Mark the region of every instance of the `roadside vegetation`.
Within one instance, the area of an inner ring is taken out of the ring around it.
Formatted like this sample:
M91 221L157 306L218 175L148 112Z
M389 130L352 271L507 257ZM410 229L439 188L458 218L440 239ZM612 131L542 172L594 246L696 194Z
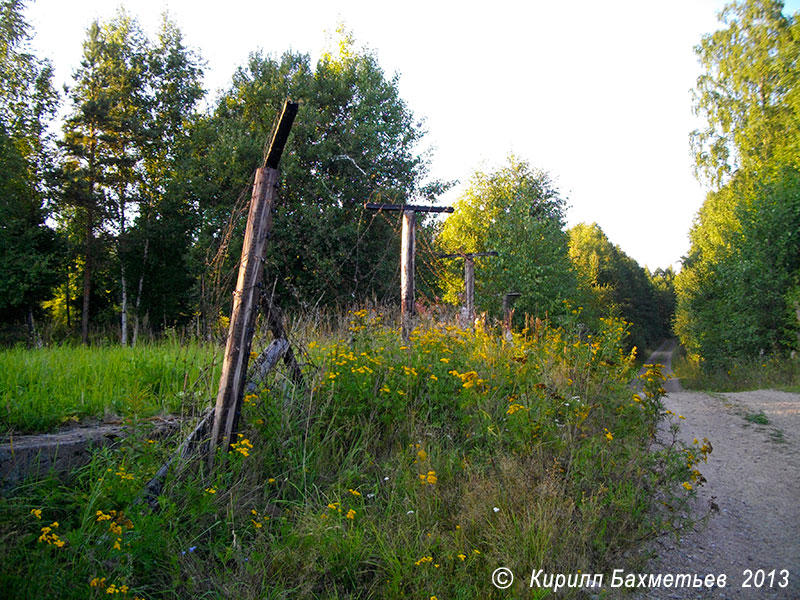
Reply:
M672 366L675 374L680 380L683 387L687 389L723 392L733 392L763 389L775 389L796 393L800 392L800 361L778 355L773 355L733 362L727 366L714 369L704 368L696 361L684 355L674 358Z
M0 349L0 435L49 432L64 424L72 424L93 419L118 420L128 417L145 418L161 414L181 413L198 405L205 406L214 395L218 384L221 349L214 345L168 339L158 343L141 344L134 348L115 345L86 347L82 346L57 346L31 350L20 346L10 349Z
M599 572L637 561L639 542L686 524L682 505L703 480L697 469L709 449L705 444L655 446L652 435L659 420L668 417L660 403L662 377L657 366L648 370L641 393L634 395L628 385L634 375L633 356L624 350L625 323L611 319L589 337L578 328L578 315L558 327L547 325L506 338L439 325L418 328L408 346L403 346L396 331L382 325L378 314L356 311L346 334L309 337L306 393L295 390L278 372L244 402L242 433L223 467L210 474L200 462L171 473L155 509L138 500L145 484L179 440L149 440L146 427L136 428L120 447L96 452L91 463L65 480L28 481L0 499L0 542L5 551L0 586L10 597L121 598L323 597L438 598L509 597L491 586L492 570L504 565L519 575L515 590L522 592L532 567L562 573Z

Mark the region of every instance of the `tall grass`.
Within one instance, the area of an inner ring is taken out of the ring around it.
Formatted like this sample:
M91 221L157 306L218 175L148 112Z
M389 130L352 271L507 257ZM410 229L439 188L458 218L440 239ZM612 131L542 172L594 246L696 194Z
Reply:
M134 348L115 346L96 347L72 346L51 347L34 350L19 348L0 350L0 434L8 432L26 433L51 431L66 421L84 420L88 417L102 418L147 417L160 413L174 413L198 399L205 403L213 392L218 371L213 366L215 356L223 353L214 346L195 343L182 344L174 340L153 344L142 344Z
M762 389L777 389L787 391L800 392L800 360L778 355L769 355L757 359L732 361L726 368L706 369L698 360L685 356L673 360L673 370L684 388L695 390L704 390L722 392L732 392Z
M0 544L5 549L0 588L14 597L104 598L116 592L127 598L483 598L544 597L547 592L526 587L532 569L553 573L601 572L628 566L640 541L683 524L682 504L701 480L694 466L704 449L652 445L655 422L664 417L658 369L648 371L644 394L633 396L627 385L635 372L632 358L623 353L624 325L607 320L605 330L590 338L575 324L514 334L514 340L442 326L418 328L407 346L372 313L354 312L347 332L308 340L305 361L306 390L295 389L279 371L243 404L243 429L224 465L209 473L203 460L171 473L155 511L135 501L144 484L176 442L148 441L145 430L135 431L119 450L103 450L69 482L30 482L0 501ZM491 583L492 572L502 565L518 575L513 589L499 591ZM573 588L564 597L581 595Z

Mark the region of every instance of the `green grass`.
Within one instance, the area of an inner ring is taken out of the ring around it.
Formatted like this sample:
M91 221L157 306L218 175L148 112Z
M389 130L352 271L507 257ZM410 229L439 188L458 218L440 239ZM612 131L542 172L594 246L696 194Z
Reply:
M777 356L766 356L756 360L748 360L732 361L728 367L714 369L704 368L697 361L682 357L676 357L673 361L673 369L681 384L686 389L722 392L733 392L763 389L775 389L797 393L800 392L800 360Z
M347 333L306 340L306 393L296 391L279 371L242 408L242 435L225 462L211 474L202 460L169 475L156 511L136 501L144 484L179 440L151 441L136 427L120 448L95 453L92 463L65 481L28 482L0 499L0 543L4 550L0 589L13 598L103 598L126 585L126 598L484 598L545 597L545 592L526 588L532 568L551 573L604 572L630 564L641 540L681 525L682 506L700 480L693 466L704 456L702 448L654 447L651 435L664 412L659 402L661 378L651 369L643 393L634 399L627 384L634 374L633 361L621 351L625 326L608 320L605 331L586 341L576 328L546 329L515 336L512 344L492 335L438 327L419 328L408 346L367 312L357 312ZM491 573L502 565L517 574L513 589L501 591L491 586ZM577 597L572 589L559 597Z
M214 356L223 353L214 347L193 343L182 345L174 340L156 344L146 344L131 348L112 346L97 347L67 346L29 350L21 348L0 351L0 435L9 432L26 433L51 431L63 423L93 417L97 418L147 417L160 413L178 412L188 402L199 401L206 403L215 390L214 386L218 371L209 367Z

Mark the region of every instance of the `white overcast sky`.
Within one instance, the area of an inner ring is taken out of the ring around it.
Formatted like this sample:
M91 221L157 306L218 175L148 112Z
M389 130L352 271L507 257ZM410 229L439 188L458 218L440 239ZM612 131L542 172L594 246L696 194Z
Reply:
M598 222L610 239L641 264L653 269L677 263L688 250L688 231L706 193L693 177L688 135L698 124L691 112L691 90L700 71L693 49L703 35L720 27L717 17L726 0L673 0L667 3L632 0L422 1L308 1L274 2L159 0L31 0L25 14L35 33L33 45L37 55L54 61L58 86L68 83L80 60L86 29L94 18L110 19L121 4L153 35L165 8L184 33L186 44L198 50L207 63L206 86L214 97L252 50L278 55L289 49L310 54L313 62L326 47L326 34L344 22L359 44L374 49L387 75L398 73L401 96L417 117L426 120L426 146L433 147L432 176L462 182L444 200L452 202L476 169L491 169L503 164L510 152L551 173L568 201L568 224ZM800 0L787 0L785 13L800 11Z

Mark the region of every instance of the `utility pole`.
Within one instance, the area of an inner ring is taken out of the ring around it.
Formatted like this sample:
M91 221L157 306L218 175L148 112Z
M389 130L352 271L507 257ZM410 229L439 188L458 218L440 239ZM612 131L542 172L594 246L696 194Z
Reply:
M235 440L242 403L248 363L260 297L267 243L272 225L272 209L278 183L278 165L298 109L298 104L287 100L272 138L264 165L256 170L232 311L214 416L209 453L209 466L213 466L216 448L221 447L227 450Z
M413 205L404 205L373 203L365 203L365 208L373 210L397 211L402 212L401 272L401 332L403 340L407 343L412 326L412 319L414 311L415 236L416 213L451 213L455 210L451 207L440 207Z
M475 312L474 307L474 257L495 257L499 255L497 251L489 251L487 252L440 254L439 258L450 258L455 259L460 258L464 259L465 302L464 309L466 319L470 327L474 327Z

